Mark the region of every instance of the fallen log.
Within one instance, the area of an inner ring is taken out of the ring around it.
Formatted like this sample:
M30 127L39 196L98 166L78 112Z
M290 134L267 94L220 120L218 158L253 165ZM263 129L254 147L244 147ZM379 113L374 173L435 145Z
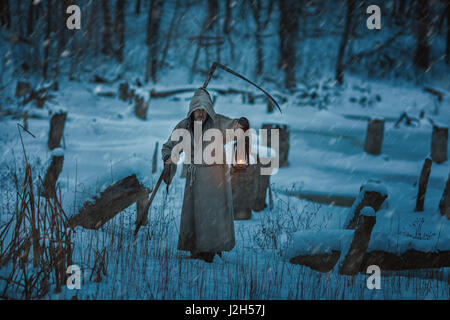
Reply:
M338 261L340 257L341 253L340 251L332 250L332 252L328 253L313 255L301 255L294 257L289 260L291 264L297 264L307 266L314 270L321 272L328 272L332 270Z
M87 229L92 229L97 230L107 222L116 216L120 212L137 201L138 213L137 212L138 218L147 214L141 209L145 207L148 195L151 191L139 182L135 174L133 174L118 181L107 188L102 192L99 197L94 197L93 201L86 201L80 210L79 213L69 219L69 225L72 229L77 226L81 226Z
M360 272L365 272L368 266L373 265L379 266L381 270L409 270L418 269L441 268L450 267L450 251L426 252L410 249L399 255L393 253L382 251L372 251L365 254L360 268Z

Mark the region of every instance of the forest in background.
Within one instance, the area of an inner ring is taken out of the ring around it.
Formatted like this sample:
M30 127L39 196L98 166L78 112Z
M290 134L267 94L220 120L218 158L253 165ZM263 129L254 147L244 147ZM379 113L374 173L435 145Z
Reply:
M216 61L231 67L260 82L281 89L294 90L299 83L306 84L328 76L341 84L347 71L374 78L399 78L421 82L431 78L437 79L448 73L450 32L450 2L446 0L375 1L277 0L226 1L210 0L128 0L77 0L0 0L1 91L11 85L11 79L30 78L47 81L66 75L69 79L80 79L80 74L91 74L106 81L128 78L141 82L157 83L166 76L181 82L204 79L212 62ZM366 25L368 5L378 5L381 10L381 30L369 30ZM69 15L65 10L75 3L81 10L81 30L70 30L65 26Z

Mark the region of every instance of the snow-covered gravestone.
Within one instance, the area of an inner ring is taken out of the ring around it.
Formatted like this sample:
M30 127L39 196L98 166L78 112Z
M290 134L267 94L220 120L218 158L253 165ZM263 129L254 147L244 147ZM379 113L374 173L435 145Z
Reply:
M381 153L382 147L383 138L384 130L384 119L380 118L369 119L367 130L364 150L369 154L378 155Z
M366 252L369 245L371 234L374 226L376 222L376 217L375 210L371 207L364 207L361 211L358 219L357 224L351 244L348 252L344 259L342 264L339 269L340 274L350 275L354 275L358 274Z
M448 133L448 127L434 125L433 128L431 147L431 157L434 162L439 163L445 162L447 159L447 155Z
M382 205L388 196L388 192L386 187L378 181L374 180L369 180L360 187L360 192L358 196L352 206L348 221L344 226L348 229L355 229L361 210L365 207L372 207L376 213L380 209Z

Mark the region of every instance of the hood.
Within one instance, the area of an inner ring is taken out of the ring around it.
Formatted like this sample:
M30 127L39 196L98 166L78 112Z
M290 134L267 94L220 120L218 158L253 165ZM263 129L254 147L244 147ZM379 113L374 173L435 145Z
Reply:
M190 117L192 113L196 110L200 109L204 109L212 120L214 123L216 119L216 114L213 107L213 102L208 92L204 89L202 88L198 88L195 93L193 97L190 102L189 107L189 111L186 117Z

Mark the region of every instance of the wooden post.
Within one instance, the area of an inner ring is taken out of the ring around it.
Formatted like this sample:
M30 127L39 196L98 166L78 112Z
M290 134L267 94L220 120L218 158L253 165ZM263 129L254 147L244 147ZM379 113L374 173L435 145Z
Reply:
M431 159L437 163L441 163L447 161L447 155L448 133L448 127L440 127L434 124L433 129L431 147Z
M369 154L378 155L381 153L382 147L384 128L384 119L370 119L368 125L367 130L364 150Z
M231 182L233 203L234 213L234 220L243 220L251 218L254 193L253 190L253 174L254 166L250 164L245 170L232 168L231 171Z
M156 141L155 148L152 161L152 173L155 173L157 170L157 163L158 149L159 143L157 142Z
M380 209L382 205L388 196L387 191L383 185L378 182L374 180L370 180L364 184L360 188L360 193L358 197L355 201L351 209L352 216L348 224L345 228L348 229L355 229L361 210L365 207L372 207L376 213Z
M267 113L273 113L274 109L273 103L272 103L270 99L267 98Z
M67 116L66 112L60 112L52 115L50 122L50 129L48 141L48 147L51 151L52 150L60 146L60 143L63 133L66 117Z
M28 111L25 111L23 115L23 126L25 130L28 130Z
M423 211L424 207L424 201L428 182L431 170L432 162L431 158L426 158L421 172L419 181L417 198L416 202L416 206L415 210L416 212Z
M253 104L255 103L255 99L253 95L254 94L248 93L248 102L249 104Z
M370 241L371 233L376 222L375 210L370 207L366 207L361 210L361 214L359 217L357 225L351 245L349 251L345 257L343 262L339 269L339 274L351 275L355 275L359 272L361 264L363 263L363 259L367 249Z
M450 219L450 174L449 174L445 188L441 199L439 204L439 208L442 215L443 215L448 219Z
M135 114L136 116L144 120L147 118L148 103L145 99L138 96L136 96L135 99L135 110L134 108Z
M64 155L61 149L55 150L56 151L61 150L61 152L52 152L52 158L51 163L47 170L42 187L41 195L46 198L56 198L56 183L59 176L61 172L63 167Z
M21 97L25 96L30 93L32 92L31 87L29 83L27 82L18 81L17 83L15 95L17 97Z
M253 172L254 194L254 200L252 206L252 211L258 212L264 210L267 206L266 202L266 198L268 187L270 183L270 175L261 175L261 169L262 165L258 163L259 164L255 164Z
M119 98L124 101L127 101L129 98L129 88L128 83L124 82L119 85Z

